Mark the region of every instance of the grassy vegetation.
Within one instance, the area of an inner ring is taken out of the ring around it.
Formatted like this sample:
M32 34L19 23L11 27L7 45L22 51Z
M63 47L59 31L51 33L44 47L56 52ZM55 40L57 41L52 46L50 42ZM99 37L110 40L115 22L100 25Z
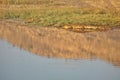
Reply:
M69 0L34 0L0 0L0 5L1 3L0 10L0 19L19 19L25 21L25 23L37 25L44 26L48 26L61 27L65 25L94 25L111 26L120 26L120 13L119 9L118 9L113 6L110 6L109 8L109 4L107 8L102 6L102 7L97 6L97 3L95 7L94 7L91 5L87 4L90 0L74 0L75 1ZM92 1L94 1L95 0L91 0ZM84 5L81 4L85 3L84 4ZM86 1L86 3L84 2Z

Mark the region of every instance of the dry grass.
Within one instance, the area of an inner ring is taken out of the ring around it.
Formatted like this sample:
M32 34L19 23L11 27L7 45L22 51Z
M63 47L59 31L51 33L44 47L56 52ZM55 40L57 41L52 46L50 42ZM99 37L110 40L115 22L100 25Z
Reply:
M76 33L67 31L62 29L52 28L33 27L27 27L22 25L21 23L12 21L0 21L0 38L3 38L7 40L17 46L19 46L19 47L32 52L38 55L43 56L50 57L75 59L88 59L97 58L105 60L114 64L115 65L119 65L120 67L120 57L119 59L120 53L120 34L120 29L106 32L100 32L82 33Z
M27 24L33 25L48 26L61 27L65 25L93 25L100 26L98 25L105 26L120 26L120 0L98 0L100 1L94 0L29 0L0 0L0 18L3 19L17 19L22 20Z
M83 7L87 7L88 9L88 7L103 8L120 8L120 0L98 0L100 1L96 0L0 0L0 4L5 4L14 5L23 4L32 5L30 4L35 5L33 4L38 5L43 5L48 6L46 5L53 6L70 6Z

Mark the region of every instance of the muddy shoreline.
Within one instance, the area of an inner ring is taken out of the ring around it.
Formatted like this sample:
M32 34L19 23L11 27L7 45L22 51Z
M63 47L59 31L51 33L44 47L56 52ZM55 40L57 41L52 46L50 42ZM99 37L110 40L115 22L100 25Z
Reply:
M119 59L120 53L120 33L120 29L109 30L104 32L103 31L82 33L79 33L68 31L64 29L51 28L43 27L39 27L27 26L22 23L18 21L6 21L0 20L0 38L4 39L10 42L14 45L38 55L42 56L51 57L61 58L72 59L90 59L97 58L102 59L114 64L115 65L120 65L120 57Z

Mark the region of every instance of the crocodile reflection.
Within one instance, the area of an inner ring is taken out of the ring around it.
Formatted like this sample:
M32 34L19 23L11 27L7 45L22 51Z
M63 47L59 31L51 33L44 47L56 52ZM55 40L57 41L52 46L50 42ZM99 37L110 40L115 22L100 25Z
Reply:
M7 23L1 22L0 29L0 38L6 39L7 40L13 44L13 45L18 46L23 49L27 50L38 55L42 56L59 58L74 59L90 59L99 58L99 59L107 61L113 64L113 65L120 66L120 34L120 30L118 29L105 32L97 32L83 33L79 33L71 32L61 29L51 28L33 27L19 26L16 24L11 23Z

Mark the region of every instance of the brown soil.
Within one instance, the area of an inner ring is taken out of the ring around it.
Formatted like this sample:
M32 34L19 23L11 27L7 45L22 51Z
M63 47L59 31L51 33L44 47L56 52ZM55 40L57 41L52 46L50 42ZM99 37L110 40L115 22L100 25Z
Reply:
M96 32L78 33L69 31L62 29L53 28L41 27L33 26L35 27L25 26L21 21L1 20L0 23L0 38L6 39L7 40L15 45L38 55L50 57L62 58L79 59L88 59L97 58L105 60L114 64L115 65L119 65L120 67L120 29L111 30L103 32L98 31Z

